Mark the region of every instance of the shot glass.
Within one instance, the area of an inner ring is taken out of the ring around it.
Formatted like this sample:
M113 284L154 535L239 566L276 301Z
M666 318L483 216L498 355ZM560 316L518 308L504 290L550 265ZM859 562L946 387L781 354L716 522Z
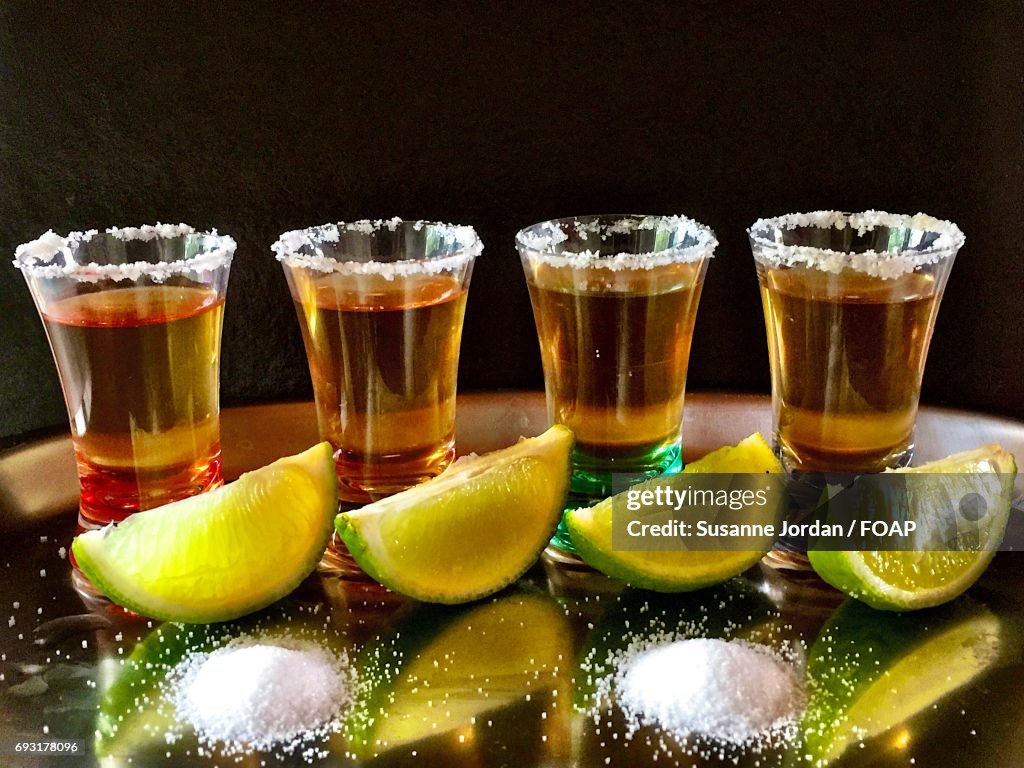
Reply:
M682 464L681 428L690 348L703 279L717 243L712 230L682 216L609 215L559 219L542 222L522 230L515 236L531 298L541 352L550 422L568 425L576 436L572 465L570 506L587 505L612 493L613 476L627 483L678 471ZM561 525L551 544L563 552L574 552L568 534Z
M853 213L821 211L759 220L748 231L760 285L770 357L775 444L785 467L795 473L851 473L876 472L908 464L913 454L913 436L926 357L943 291L956 255L965 238L956 225L921 214L911 216L872 211Z
M345 507L359 506L409 488L441 473L454 459L456 388L460 345L467 295L474 261L483 248L472 227L392 219L331 224L284 233L272 247L284 270L301 327L313 386L320 436L333 445L340 504Z
M160 225L73 233L63 237L51 232L17 248L14 264L22 271L40 316L56 363L69 417L81 488L79 524L85 529L120 521L135 512L169 503L217 487L222 483L219 420L219 358L224 299L235 243L232 237L194 230L186 225Z

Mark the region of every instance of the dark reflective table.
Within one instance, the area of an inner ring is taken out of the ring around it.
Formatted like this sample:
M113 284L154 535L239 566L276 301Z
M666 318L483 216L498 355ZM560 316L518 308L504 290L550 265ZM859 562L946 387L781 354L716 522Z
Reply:
M255 617L203 629L154 624L78 596L62 553L73 532L77 486L69 438L60 435L15 446L0 455L0 750L9 765L304 765L301 755L200 756L196 737L159 701L163 671L191 648L253 628L314 638L353 659L362 681L346 732L331 737L320 765L455 766L809 765L807 759L843 766L1024 766L1024 560L1017 553L1000 553L976 586L953 604L906 616L877 612L847 600L809 573L773 570L762 565L720 587L691 594L663 596L625 588L598 574L541 562L516 586L491 599L453 608L417 604L371 584L313 575L292 596ZM624 716L613 706L598 707L594 694L610 654L658 627L686 637L705 636L795 647L809 683L809 703L799 743L757 754L720 750L699 742L681 746L649 726L626 738ZM312 404L296 403L229 409L222 416L225 467L228 477L307 447L317 439ZM488 451L542 430L546 421L542 394L498 393L460 398L458 434L460 451ZM688 396L684 434L688 458L772 426L767 397L695 394ZM916 435L920 462L993 441L1024 457L1024 424L965 412L923 408ZM13 752L16 741L77 741L82 751L58 757ZM171 745L164 736L169 729L180 737Z

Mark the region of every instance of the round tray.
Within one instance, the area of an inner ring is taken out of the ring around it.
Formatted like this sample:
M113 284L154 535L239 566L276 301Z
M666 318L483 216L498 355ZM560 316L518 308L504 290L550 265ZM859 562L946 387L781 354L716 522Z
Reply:
M375 713L384 724L362 748L338 734L330 740L324 765L566 766L715 765L717 753L686 755L647 728L626 740L622 720L613 711L595 719L584 710L592 683L583 661L602 661L607 649L638 628L643 616L656 613L682 623L702 613L730 618L730 597L716 590L662 597L627 589L595 572L561 568L549 562L538 564L518 586L491 600L447 610L417 604L373 585L314 575L292 596L268 612L278 624L307 626L311 613L368 676L372 660L401 651L389 695L376 698L395 710ZM142 659L159 640L154 625L102 604L86 605L72 587L68 561L61 556L74 531L77 484L69 436L62 435L20 444L0 454L1 605L0 642L0 753L10 753L16 765L226 765L232 758L199 755L191 733L168 745L146 711L117 711L108 691L132 682L122 661L133 654ZM1003 552L967 596L950 605L911 618L862 609L847 626L884 651L893 668L890 693L854 726L883 731L842 751L838 765L963 766L1018 766L1024 764L1021 693L1024 688L1024 567L1018 554ZM758 566L728 587L745 613L752 599L768 611L766 621L738 617L739 631L821 653L823 625L834 635L844 597L808 573L786 573ZM223 459L227 479L316 442L316 418L311 402L228 408L222 414ZM459 398L457 436L460 452L486 452L543 430L548 420L541 393L504 392L466 395ZM757 431L771 434L770 402L765 396L693 393L687 399L683 436L688 459ZM1024 423L966 412L925 407L921 409L916 435L919 462L993 441L1024 457ZM994 641L988 657L965 672L962 653L949 644L975 631ZM78 741L78 753L58 758L13 751L16 741ZM725 753L722 765L779 765L795 756L769 752L762 755ZM97 728L113 715L126 721L118 737L100 742L103 760L95 755ZM490 635L480 627L527 614L536 624ZM402 677L444 660L429 677L429 697ZM301 759L262 754L243 764L303 764ZM957 682L940 697L936 675ZM906 667L920 667L920 677L905 675Z

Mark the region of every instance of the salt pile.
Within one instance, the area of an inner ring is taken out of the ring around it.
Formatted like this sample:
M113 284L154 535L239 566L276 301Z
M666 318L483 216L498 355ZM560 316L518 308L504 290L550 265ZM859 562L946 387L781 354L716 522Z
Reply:
M619 704L633 725L656 725L680 737L696 735L739 746L778 736L793 725L803 702L802 686L793 665L778 657L765 647L742 642L703 638L693 638L656 646L623 659L615 676L615 686Z
M194 728L201 742L219 745L225 754L281 749L285 754L299 750L306 754L308 745L340 730L340 716L351 701L353 686L346 658L337 656L313 642L291 638L241 637L209 653L199 653L189 656L172 672L170 697L179 718Z

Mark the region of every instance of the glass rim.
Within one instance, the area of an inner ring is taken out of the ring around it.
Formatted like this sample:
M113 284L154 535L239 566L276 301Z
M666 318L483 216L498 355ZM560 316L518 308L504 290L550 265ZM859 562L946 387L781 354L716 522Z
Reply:
M432 274L454 271L473 261L483 250L483 244L473 226L425 220L404 220L398 216L387 219L364 219L348 222L341 221L283 232L270 248L277 260L287 267L305 268L326 273L357 274L375 274L389 278L419 274ZM324 253L322 243L338 243L342 232L371 236L384 229L394 233L400 226L417 232L429 227L441 232L447 241L462 244L457 252L445 255L416 257L386 262L373 259L366 261L340 260Z
M146 276L157 282L162 282L171 276L188 272L213 270L230 265L237 244L231 236L218 234L217 230L198 231L183 222L176 225L158 223L151 225L106 228L103 233L125 242L138 241L171 240L191 235L197 235L214 241L214 247L184 258L166 262L139 261L122 264L99 264L95 262L79 262L75 258L81 245L89 242L100 233L97 229L71 232L63 236L57 234L51 229L36 239L17 246L12 264L28 276L41 279L56 279L65 278L85 282L136 280ZM64 256L63 264L51 263L59 256Z
M694 262L713 257L718 241L712 228L683 215L600 214L548 219L521 229L514 238L521 253L527 252L543 263L555 267L622 269L647 269L672 264ZM644 230L682 231L697 241L688 245L677 245L646 252L623 251L615 253L603 253L589 249L572 253L558 252L557 246L568 239L564 229L569 226L586 239L591 234L597 234L603 240L609 236Z
M956 224L922 213L911 215L872 210L855 213L830 210L820 210L804 213L794 213L759 219L746 230L755 258L775 266L804 266L835 273L848 269L883 278L900 276L923 266L938 263L955 256L967 239ZM935 240L921 249L898 247L882 251L872 250L856 252L806 245L787 245L775 239L779 232L801 228L834 229L841 230L849 227L862 235L879 227L906 229L921 238L927 235L936 235Z

